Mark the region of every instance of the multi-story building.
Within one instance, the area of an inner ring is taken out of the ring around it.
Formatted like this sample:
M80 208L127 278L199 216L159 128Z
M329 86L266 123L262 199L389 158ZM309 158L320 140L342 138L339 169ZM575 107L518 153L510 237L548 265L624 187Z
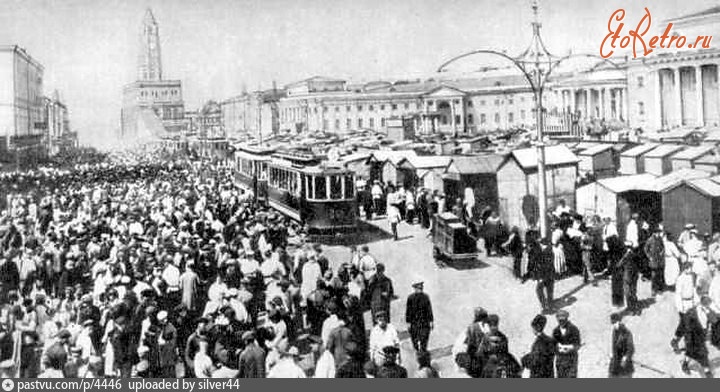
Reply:
M184 104L182 92L182 84L180 80L167 80L163 79L159 34L159 27L150 9L145 13L140 36L140 49L138 59L138 80L125 86L123 92L123 101L121 115L121 138L132 142L144 139L148 137L154 138L180 134L186 126L184 118Z
M284 96L285 91L274 88L271 90L264 90L241 94L222 101L220 105L222 113L222 122L228 138L244 138L244 136L250 136L257 137L270 135L278 132L280 128L278 105L279 100Z
M688 48L676 49L674 45L672 49L656 49L652 54L629 61L627 80L630 101L628 111L631 126L653 131L681 127L720 126L720 86L718 82L720 69L720 48ZM673 23L673 34L686 36L689 44L694 44L696 36L720 36L720 7L714 7L703 11L676 18L667 22Z
M44 115L43 86L43 77L44 67L23 49L16 45L10 46L0 46L0 156L8 157L7 150L42 150L42 138L47 127Z
M56 89L51 97L44 97L46 122L47 126L45 137L45 145L49 154L54 155L71 149L77 147L77 133L71 131L67 106L62 100L58 91Z
M532 129L535 125L534 96L524 77L513 75L482 74L475 77L452 79L432 79L424 81L375 82L353 88L344 80L315 77L286 86L287 96L279 101L280 128L293 131L318 130L337 132L349 132L362 129L384 130L387 118L415 117L415 128L425 135L439 132L457 135L486 132L519 127ZM616 69L603 69L562 75L552 81L546 93L546 125L559 133L563 126L570 133L570 125L560 123L565 120L563 113L571 113L582 119L604 118L625 119L621 113L627 105L621 103L626 95L624 72Z

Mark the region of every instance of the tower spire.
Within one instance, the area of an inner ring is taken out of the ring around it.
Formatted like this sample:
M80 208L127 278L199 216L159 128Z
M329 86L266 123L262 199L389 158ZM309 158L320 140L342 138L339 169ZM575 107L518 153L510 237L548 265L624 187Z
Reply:
M138 59L138 80L147 81L157 81L162 80L162 67L159 34L159 27L151 9L147 8L142 25L142 30L140 36L140 49Z

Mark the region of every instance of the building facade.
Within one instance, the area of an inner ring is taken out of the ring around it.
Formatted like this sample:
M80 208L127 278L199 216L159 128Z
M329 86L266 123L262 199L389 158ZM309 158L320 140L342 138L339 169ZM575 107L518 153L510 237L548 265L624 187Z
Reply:
M630 100L628 109L630 125L648 130L672 129L679 127L712 127L720 125L720 84L718 83L720 70L720 50L713 48L685 48L672 52L667 49L658 51L648 56L629 61L627 80ZM720 7L715 7L710 9L668 21L673 24L673 32L687 36L690 41L699 35L720 35Z
M154 138L180 134L186 128L184 104L181 80L163 80L162 65L159 38L159 27L150 9L148 9L142 24L137 69L138 80L125 86L123 90L123 98L121 116L121 138L131 142L141 140L149 137Z
M227 136L236 139L243 139L248 136L256 137L267 136L277 133L280 129L280 122L278 104L279 100L285 95L285 91L274 88L272 90L256 91L249 93L244 93L234 97L221 101L220 106L222 114L222 123Z
M403 81L393 83L379 82L353 87L343 80L318 77L308 79L286 86L287 96L279 101L280 129L300 132L307 131L350 132L365 129L386 131L386 120L393 118L414 117L416 130L422 134L445 133L456 135L474 134L517 128L535 128L534 96L524 77L513 75L479 75L473 78ZM571 127L563 114L572 113L582 119L613 119L624 121L623 111L627 106L623 101L627 96L624 73L617 70L605 70L565 75L551 82L545 100L545 128L557 133L570 132Z
M56 90L51 97L44 97L45 115L47 127L44 139L44 143L49 155L55 155L64 151L67 151L78 147L77 133L71 131L68 110L66 105L62 100L57 90Z
M19 149L32 149L41 147L42 139L47 126L44 116L43 79L44 67L19 46L0 46L0 152Z

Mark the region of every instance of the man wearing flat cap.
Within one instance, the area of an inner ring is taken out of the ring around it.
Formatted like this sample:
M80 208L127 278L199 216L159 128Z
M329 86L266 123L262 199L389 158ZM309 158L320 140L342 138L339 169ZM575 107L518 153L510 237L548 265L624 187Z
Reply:
M612 328L612 355L609 366L609 377L614 378L631 378L634 371L633 357L634 351L633 335L629 330L622 322L622 315L619 313L613 313L610 317Z
M245 346L238 358L239 378L265 378L265 360L266 356L265 351L261 348L257 342L255 334L253 331L245 331L242 336L242 340Z
M530 378L554 378L554 364L556 349L556 344L553 338L544 333L544 329L547 323L547 318L543 315L538 315L531 321L531 327L536 338L531 347L531 351L521 358L522 366L530 371Z
M431 302L429 296L423 292L424 282L417 282L412 285L414 292L407 297L405 317L406 322L409 326L409 331L414 349L420 352L426 352L427 348L430 332L433 327L434 320Z
M569 321L569 313L562 309L557 311L556 317L558 324L554 330L552 336L556 343L557 352L556 363L557 378L577 378L578 362L578 351L581 345L581 337L579 329Z

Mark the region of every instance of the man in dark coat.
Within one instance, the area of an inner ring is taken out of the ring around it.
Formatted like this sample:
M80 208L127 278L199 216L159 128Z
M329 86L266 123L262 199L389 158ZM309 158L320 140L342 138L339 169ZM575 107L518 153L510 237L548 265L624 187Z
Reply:
M382 349L385 357L385 362L377 371L376 378L408 378L407 370L403 367L397 364L397 357L399 353L399 348L392 346L388 346Z
M472 378L480 378L485 365L484 358L482 354L481 345L484 339L486 333L489 329L487 325L488 313L482 308L476 308L474 312L474 317L473 322L468 328L466 334L467 354L469 358L469 366L468 373Z
M544 312L551 312L554 301L554 281L555 277L554 262L554 256L549 241L545 238L539 243L535 240L528 240L528 271L525 279L529 278L536 281L536 294Z
M338 369L351 359L351 353L347 352L347 348L351 343L357 348L356 339L357 339L350 328L348 328L346 320L342 320L341 324L330 332L328 339L326 348L333 356L336 370Z
M642 249L632 247L630 242L625 242L628 248L627 252L621 260L621 264L623 273L623 291L625 295L626 311L634 315L639 315L641 311L637 296L637 288L640 270L640 263L644 255Z
M390 303L394 295L393 285L391 280L384 275L385 268L384 264L380 263L376 266L376 273L369 280L367 288L367 293L369 297L372 319L375 320L378 313L386 311L388 319L390 319Z
M414 293L410 294L407 300L405 316L407 325L409 323L409 331L414 349L422 352L427 351L427 347L430 333L433 327L434 320L431 302L429 296L423 292L424 282L418 282L411 285L414 289Z
M644 252L648 260L648 265L651 275L651 285L652 295L655 296L661 293L665 289L664 278L664 263L665 253L662 228L658 226L653 234L646 240L644 247Z
M536 337L531 347L531 352L522 357L521 361L524 368L530 369L530 378L554 378L554 363L556 348L556 344L553 339L544 333L544 329L547 323L547 318L542 315L537 315L532 321L531 326Z
M364 367L365 353L353 342L349 342L345 345L344 350L349 356L349 360L343 364L338 366L336 365L337 370L336 371L335 378L367 378Z
M632 377L634 370L633 358L634 348L633 338L632 334L622 322L622 315L619 313L613 313L610 318L613 327L612 340L612 355L609 367L609 377L614 378L628 378Z
M553 339L555 340L557 349L556 353L556 372L558 378L577 378L578 360L578 350L581 344L581 338L579 329L569 321L569 313L564 310L559 310L556 315L558 325L553 332Z
M244 349L240 355L238 361L238 378L265 378L265 352L258 346L254 332L248 331L242 335L242 339L245 345Z

